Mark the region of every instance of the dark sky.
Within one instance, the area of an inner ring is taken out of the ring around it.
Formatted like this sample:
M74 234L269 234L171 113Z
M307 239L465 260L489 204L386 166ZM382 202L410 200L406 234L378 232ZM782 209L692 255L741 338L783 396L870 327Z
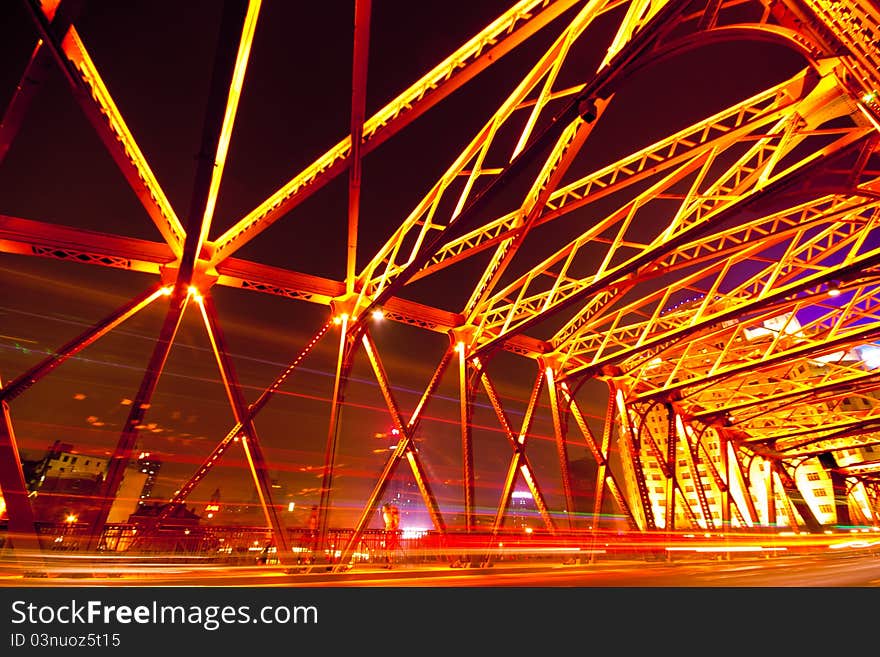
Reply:
M216 237L349 131L353 2L302 3L267 0L263 3L211 237ZM185 217L191 191L221 7L219 1L87 1L76 27L178 216ZM155 241L161 239L56 72L50 74L0 171L0 213ZM595 168L791 75L803 62L775 45L718 44L638 74L619 90L613 106L589 140L580 164ZM405 217L558 33L556 22L365 159L359 259L362 265ZM37 454L56 438L73 443L83 452L106 453L115 443L165 311L158 303L65 365L13 403L13 421L22 449ZM5 382L145 288L152 280L143 274L0 254L3 296L0 307L0 376ZM232 425L232 418L197 311L190 308L155 395L141 442L166 461L156 493L168 496ZM507 2L418 2L375 0L372 12L367 102L367 117L502 12ZM275 476L301 508L316 502L337 340L330 335L256 421ZM254 401L327 317L327 308L217 286L213 293L248 401ZM236 256L341 281L345 267L347 178L344 174L241 250ZM392 426L365 361L359 359L349 391L340 446L337 504L353 507L379 474L388 440L374 437ZM405 413L409 414L447 344L447 337L388 323L376 329L375 337ZM455 510L461 505L455 369L447 376L422 428L420 443L442 506ZM475 412L478 505L491 512L511 450L484 403ZM17 2L0 6L0 102L6 106L37 35ZM402 295L456 312L466 298L478 266L468 264ZM529 451L553 508L562 499L549 417L543 408L536 421ZM499 386L517 426L536 366L507 354L498 361ZM248 501L252 490L238 454L228 453L223 466L197 489L193 500L205 500L218 485L225 499ZM607 18L577 50L568 75L574 79L593 68L608 40ZM575 220L559 228L545 248L555 248L580 230ZM587 389L584 405L594 414L605 405ZM581 459L587 452L575 435L570 456Z

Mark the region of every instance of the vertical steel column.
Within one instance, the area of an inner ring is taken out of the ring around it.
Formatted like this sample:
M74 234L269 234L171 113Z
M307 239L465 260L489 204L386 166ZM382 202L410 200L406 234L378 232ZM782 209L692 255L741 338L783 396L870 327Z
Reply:
M229 146L241 88L243 81L260 4L260 0L223 0L223 9L203 125L200 149L197 155L195 176L185 227L185 239L177 279L179 283L190 285L196 272L197 265L202 256L202 247L209 233Z
M731 495L730 491L731 473L729 466L729 457L726 437L723 431L716 431L719 443L718 448L720 451L720 466L723 472L723 479L719 487L721 511L722 528L725 533L731 532Z
M349 337L349 318L347 314L343 314L340 318L341 329L330 414L323 472L318 511L318 539L317 543L318 555L323 554L326 543L330 510L329 506L330 502L335 459L341 421L341 408L344 401L344 391L348 378L357 342Z
M465 353L467 346L461 341L455 348L459 355L459 382L461 435L463 470L464 504L464 524L466 532L472 532L474 525L474 513L475 509L474 494L474 488L475 482L474 475L471 424L472 404L472 390L468 383L468 366Z
M665 455L667 476L666 489L665 528L667 532L675 531L675 485L677 481L676 429L675 424L675 414L670 403L665 403L663 406L667 414L666 457ZM683 501L685 506L689 506L685 497Z
M766 460L764 464L766 497L767 501L767 523L769 527L774 527L777 525L775 492L774 479L774 469L772 461Z
M562 425L561 411L559 403L554 374L552 367L546 367L545 372L553 422L557 453L560 463L561 475L569 530L574 529L574 520L576 513L571 483L570 470L565 431Z
M346 292L349 296L354 293L355 289L359 211L362 160L361 155L365 114L365 105L370 28L371 0L355 0L352 78L351 113L350 127L351 137L351 147L349 177L347 261L346 274Z
M0 489L7 508L8 520L7 534L13 547L25 551L38 551L40 547L33 509L29 498L20 457L7 403L0 401L0 454Z
M175 254L180 256L183 239L183 229L153 175L83 46L75 29L71 24L63 40L61 35L56 34L49 22L48 7L37 0L23 0L25 5L43 40L43 47L49 49L73 95L111 156L149 214L165 240Z
M271 482L266 461L253 421L249 418L248 409L233 363L228 353L214 302L211 296L206 294L199 303L205 325L227 394L230 401L236 422L243 425L244 433L241 437L241 441L253 480L257 490L266 520L275 537L276 554L281 564L286 565L289 561L289 553L286 532L280 521L271 493Z

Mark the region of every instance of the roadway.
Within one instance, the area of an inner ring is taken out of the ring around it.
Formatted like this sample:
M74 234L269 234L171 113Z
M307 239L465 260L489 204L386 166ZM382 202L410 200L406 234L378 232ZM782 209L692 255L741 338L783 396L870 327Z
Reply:
M863 551L842 553L829 551L823 554L788 556L735 557L728 559L688 559L669 561L599 561L595 563L497 563L490 567L451 568L447 563L429 566L400 565L390 570L360 567L341 573L330 573L325 566L291 569L274 566L249 567L201 566L167 563L113 565L104 568L98 563L56 564L46 569L32 568L25 573L8 563L0 565L0 587L159 586L327 587L691 587L704 588L727 587L880 587L880 555Z

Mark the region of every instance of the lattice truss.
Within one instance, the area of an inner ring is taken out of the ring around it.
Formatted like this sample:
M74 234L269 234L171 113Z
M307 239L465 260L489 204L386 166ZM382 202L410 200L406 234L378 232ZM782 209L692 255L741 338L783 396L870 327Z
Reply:
M635 528L806 525L878 520L877 462L868 449L879 442L878 370L859 354L880 332L877 283L880 276L879 13L865 0L706 0L691 2L636 0L521 0L371 117L364 110L370 2L356 0L351 132L221 235L212 234L211 223L254 33L259 27L260 2L227 3L197 174L190 216L181 217L168 201L68 15L66 2L26 2L40 39L21 80L37 77L47 61L61 68L72 93L162 236L156 242L92 233L10 215L0 218L0 250L145 272L158 277L154 287L5 385L2 483L12 522L26 529L32 521L12 432L10 403L46 374L150 304L168 304L166 318L112 461L102 496L113 499L186 306L195 306L202 315L237 422L171 501L180 504L231 445L241 443L279 548L286 547L253 419L322 338L337 340L339 351L321 498L321 525L326 528L342 395L355 358L369 362L400 438L364 507L347 555L371 519L393 472L406 460L438 531L447 529L413 436L443 376L460 379L465 529L473 529L475 477L470 423L476 397L488 400L512 451L492 531L501 529L518 476L527 483L548 529L558 530L525 448L538 399L549 399L567 506L573 496L566 442L585 440L597 463L596 515L608 494ZM361 163L363 157L538 32L556 37L444 172L364 267L356 267ZM667 58L718 40L780 42L804 57L804 71L612 162L597 167L589 144L632 77ZM248 404L233 371L210 293L215 284L327 305L332 316L255 402ZM349 206L346 277L337 281L235 258L239 250L344 171L349 173ZM400 407L370 331L370 318L377 309L390 319L450 335L450 345L414 411ZM535 384L521 425L513 426L489 372L499 349L536 361ZM815 462L830 485L845 491L832 516L822 517L798 487L798 471ZM434 308L407 297L411 284L445 275L462 295L459 307ZM609 390L605 423L594 432L577 396L586 379L606 380ZM22 83L4 113L0 153L7 154L35 87ZM601 24L614 24L598 67L586 68L570 53ZM661 494L651 487L652 472L660 473ZM610 467L619 452L623 476ZM93 530L99 536L109 501Z

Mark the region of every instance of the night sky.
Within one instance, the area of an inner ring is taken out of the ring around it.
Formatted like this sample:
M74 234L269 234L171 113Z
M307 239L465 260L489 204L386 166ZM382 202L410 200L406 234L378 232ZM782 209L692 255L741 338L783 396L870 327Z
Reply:
M263 3L210 239L215 238L349 131L353 2L299 3L267 0ZM76 27L179 218L187 216L221 9L220 1L86 1ZM162 239L69 93L60 74L51 72L0 170L0 214L155 241ZM641 72L622 87L583 151L578 173L598 167L793 74L804 65L797 56L775 45L717 44ZM359 266L374 254L553 40L569 12L371 154L364 160ZM165 312L161 301L68 362L12 404L12 419L24 456L37 457L57 438L85 453L112 453ZM126 271L0 253L0 380L7 381L153 283L152 276ZM168 497L234 424L198 312L188 309L141 434L141 446L166 462L154 494ZM507 2L417 2L373 0L367 89L367 117L505 10ZM330 334L256 420L283 505L290 499L303 509L317 502L336 349L336 334ZM328 308L217 286L211 291L249 403L274 379L328 317ZM237 257L339 280L344 278L348 175L342 175L238 252ZM384 463L391 423L365 358L356 360L343 417L334 503L349 513L333 516L332 524L348 525ZM462 504L456 368L450 368L417 438L443 511L457 512ZM373 334L405 415L411 412L448 343L447 337L385 322ZM511 451L483 397L473 417L478 508L492 514ZM37 37L21 3L2 3L0 10L0 106L6 106ZM562 496L546 397L529 440L529 453L552 509L561 508ZM404 292L401 296L456 312L466 300L482 259ZM495 379L516 429L536 371L533 363L505 353L493 364ZM201 504L219 486L224 502L250 501L253 490L239 453L230 451L189 500ZM600 20L576 49L568 75L575 81L593 69L607 44L610 18ZM576 212L552 232L551 249L579 232ZM605 401L584 388L587 411L601 414ZM571 459L585 458L588 450L572 431Z

